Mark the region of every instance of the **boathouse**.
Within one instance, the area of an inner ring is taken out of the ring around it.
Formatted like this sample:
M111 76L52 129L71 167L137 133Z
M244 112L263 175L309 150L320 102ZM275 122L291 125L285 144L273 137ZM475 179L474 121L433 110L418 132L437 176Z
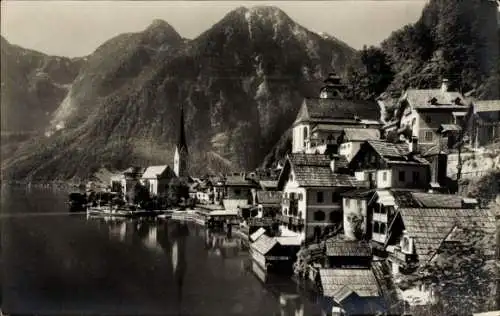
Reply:
M258 263L264 271L287 272L292 272L292 266L296 259L296 255L300 248L300 241L295 237L270 237L265 234L261 234L250 246L250 253L253 260Z

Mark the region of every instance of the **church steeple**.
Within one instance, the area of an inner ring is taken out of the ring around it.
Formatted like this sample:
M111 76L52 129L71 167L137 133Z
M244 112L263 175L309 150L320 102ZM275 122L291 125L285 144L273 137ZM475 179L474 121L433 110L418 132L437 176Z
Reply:
M329 73L328 77L324 80L324 86L321 88L320 93L320 98L342 98L344 90L346 86L341 82L341 77L336 74L334 70L333 72Z
M185 132L184 111L183 107L181 107L180 120L180 128L178 141L176 147L174 158L174 172L178 177L182 177L187 176L187 170L188 150L186 140Z

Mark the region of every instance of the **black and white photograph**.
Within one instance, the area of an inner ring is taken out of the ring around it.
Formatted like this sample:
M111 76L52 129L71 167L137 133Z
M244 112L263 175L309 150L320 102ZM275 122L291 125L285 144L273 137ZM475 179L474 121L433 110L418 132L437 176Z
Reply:
M0 2L1 67L0 214L0 316L30 315L181 316L500 316L500 0L305 0L249 1L239 0L191 1L5 0Z

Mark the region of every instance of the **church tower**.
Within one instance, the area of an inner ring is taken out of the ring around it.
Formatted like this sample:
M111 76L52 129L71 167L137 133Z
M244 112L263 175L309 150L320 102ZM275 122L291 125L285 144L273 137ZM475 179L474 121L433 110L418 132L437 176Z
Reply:
M341 77L339 76L334 72L333 72L328 75L328 76L324 81L324 86L321 88L320 93L320 98L322 99L339 98L343 98L343 95L346 87L341 81Z
M174 171L177 177L183 177L187 176L188 158L188 151L187 147L185 134L184 117L184 111L181 107L180 122L180 129L178 141L176 147L174 158Z

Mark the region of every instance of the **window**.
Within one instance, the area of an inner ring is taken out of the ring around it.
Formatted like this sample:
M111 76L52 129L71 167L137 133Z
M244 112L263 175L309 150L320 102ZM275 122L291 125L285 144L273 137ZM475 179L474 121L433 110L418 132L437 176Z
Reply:
M240 195L241 193L241 189L235 189L234 191L235 195Z
M357 206L360 210L362 207L362 200L357 200Z
M317 202L319 203L323 203L324 199L323 192L317 192Z
M305 141L308 137L308 130L307 126L304 126L303 131L304 139Z
M346 207L350 207L350 199L346 198L345 201L345 205Z
M382 234L386 234L386 225L385 223L381 223L380 226L380 233Z
M399 181L401 182L405 182L405 171L399 171Z
M294 177L293 174L290 174L289 180L292 181L294 181Z
M302 218L302 213L300 210L298 213L298 217L301 218Z
M380 222L375 221L373 224L373 231L374 233L378 233L380 232L379 223Z
M332 203L335 203L339 201L340 200L341 200L340 194L337 192L332 192Z
M381 173L383 174L382 175L383 181L387 181L387 172L385 171Z
M413 183L419 183L419 172L415 171L413 171Z
M376 158L375 155L370 155L370 161L371 163L375 163L376 162Z
M303 194L302 193L298 193L298 200L301 201L303 200Z
M433 132L431 131L425 131L424 134L424 141L427 142L432 142L433 140Z
M285 208L284 211L284 215L288 215L288 208Z
M325 219L325 213L322 211L318 211L314 212L314 213L313 217L315 221L324 221Z

